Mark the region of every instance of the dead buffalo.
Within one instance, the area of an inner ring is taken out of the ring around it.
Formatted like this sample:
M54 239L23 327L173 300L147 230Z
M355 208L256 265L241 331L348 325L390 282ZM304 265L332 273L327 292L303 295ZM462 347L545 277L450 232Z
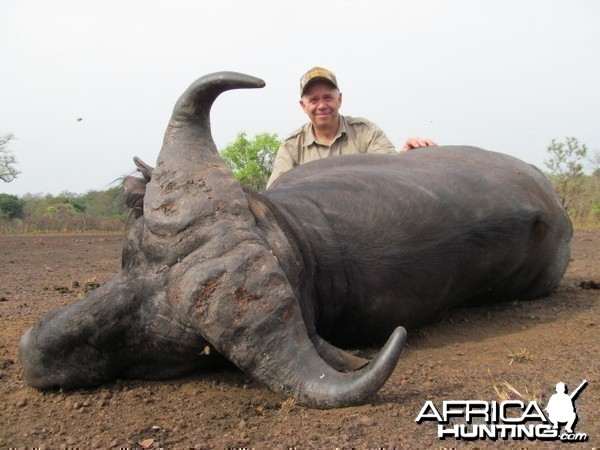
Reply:
M176 103L155 168L141 166L146 180L133 184L143 209L131 227L123 248L122 269L112 280L74 304L49 313L23 336L20 345L20 358L28 384L40 388L95 386L117 377L162 379L210 365L222 355L274 391L312 407L329 408L363 403L380 388L394 370L406 336L405 330L437 319L455 306L544 296L558 285L568 264L571 223L549 183L539 170L510 156L462 146L429 148L398 155L357 155L338 157L303 165L283 175L265 194L244 192L220 156L211 137L209 114L215 98L227 89L263 87L263 80L241 74L226 72L208 75L194 82ZM372 344L392 335L373 361L362 360L334 346Z

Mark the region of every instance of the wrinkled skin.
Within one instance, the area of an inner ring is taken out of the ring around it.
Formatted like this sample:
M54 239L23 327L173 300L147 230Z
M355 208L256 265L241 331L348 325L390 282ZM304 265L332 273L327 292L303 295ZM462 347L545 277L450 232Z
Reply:
M48 314L22 337L19 354L27 383L40 389L97 385L120 376L160 380L227 359L273 390L311 407L327 408L361 404L374 394L393 372L406 337L405 329L436 320L452 307L498 301L546 296L560 282L568 261L571 224L546 178L536 169L512 157L468 147L438 147L397 155L352 155L309 163L282 175L264 195L243 191L217 152L210 133L209 111L218 94L228 89L262 87L261 79L226 71L201 78L191 85L175 106L155 169L135 159L143 178L124 180L128 203L137 213L123 249L122 270L110 281L79 302ZM367 345L388 339L374 361L362 360L330 344Z

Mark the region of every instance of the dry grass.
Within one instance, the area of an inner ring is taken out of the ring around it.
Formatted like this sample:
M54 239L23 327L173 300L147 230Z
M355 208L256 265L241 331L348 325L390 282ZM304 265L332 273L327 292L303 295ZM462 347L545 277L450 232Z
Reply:
M513 363L524 363L532 360L533 356L527 349L523 348L515 352L515 351L508 349L507 357L511 359L509 365L513 365Z
M291 398L286 399L281 405L281 411L285 414L289 414L296 404L296 400L295 399L290 397Z
M538 389L530 389L526 386L523 392L518 390L506 380L502 381L499 386L494 382L490 371L488 369L493 388L500 402L511 400L521 400L526 403L534 401L542 408L545 407L545 400L543 397L543 393Z

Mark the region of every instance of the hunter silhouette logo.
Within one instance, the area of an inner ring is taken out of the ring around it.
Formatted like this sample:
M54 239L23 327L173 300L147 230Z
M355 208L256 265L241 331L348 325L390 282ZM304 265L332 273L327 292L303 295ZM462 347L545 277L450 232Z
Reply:
M556 393L551 396L545 409L547 416L535 400L527 403L519 400L493 401L471 400L461 400L443 401L439 409L430 399L425 403L415 420L419 424L425 421L437 422L438 439L454 438L459 440L496 439L533 440L588 441L587 433L574 433L573 429L578 419L574 402L587 384L587 379L583 381L573 392L567 395L567 386L562 381L556 384ZM560 432L560 424L564 424L564 432Z
M584 380L569 396L566 392L566 387L565 383L559 382L556 386L556 393L552 395L546 408L550 421L554 424L553 429L559 429L559 423L566 423L565 431L572 434L574 425L577 420L577 416L574 405L574 399L578 396L581 391L587 384L587 380Z

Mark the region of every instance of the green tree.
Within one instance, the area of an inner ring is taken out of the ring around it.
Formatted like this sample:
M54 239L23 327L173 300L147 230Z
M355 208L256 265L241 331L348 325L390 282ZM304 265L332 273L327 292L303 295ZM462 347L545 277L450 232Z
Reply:
M581 192L584 179L583 161L585 160L587 153L587 148L585 144L580 144L578 140L574 137L566 137L566 142L561 142L553 139L547 148L550 158L545 161L545 165L550 171L550 177L554 182L557 193L562 200L564 206L568 209L572 206L577 197Z
M23 217L23 212L25 201L21 199L16 196L2 193L0 193L0 219L14 219Z
M15 169L14 165L16 161L14 156L6 147L6 146L10 140L14 139L13 135L9 133L0 137L0 179L5 182L11 182L20 172Z
M81 200L85 206L86 213L93 217L113 217L115 216L126 217L128 210L124 203L123 196L123 186L117 186L108 189L105 191L88 191L81 199Z
M238 133L236 140L228 145L221 151L221 155L232 170L234 174L243 186L252 188L258 191L263 191L272 172L273 164L279 144L277 134L265 133L258 134L251 140L248 139L246 133L242 131Z

